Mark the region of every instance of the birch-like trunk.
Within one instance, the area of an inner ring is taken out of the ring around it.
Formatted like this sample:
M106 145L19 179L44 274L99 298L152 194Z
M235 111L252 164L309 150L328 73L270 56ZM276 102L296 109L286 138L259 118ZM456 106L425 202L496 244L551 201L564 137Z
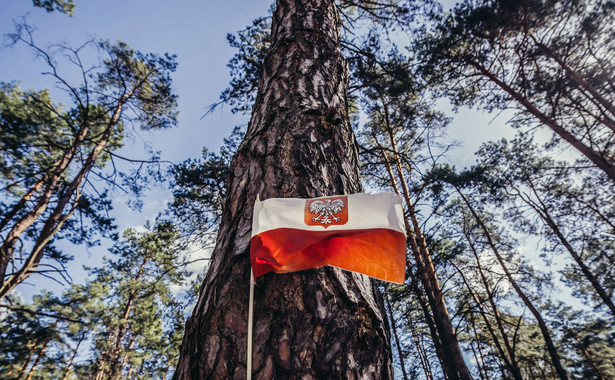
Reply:
M278 0L272 23L272 44L259 81L257 97L245 138L232 161L227 200L210 268L202 287L199 299L187 326L174 379L242 379L246 377L247 322L250 267L249 250L253 205L258 194L261 200L273 197L312 197L357 192L361 190L356 142L348 121L346 92L348 83L347 66L340 49L339 40L340 19L333 1ZM373 281L364 276L332 268L322 268L283 275L270 273L259 278L256 284L253 354L253 373L255 379L295 378L299 379L360 378L386 379L392 377L390 338L382 297Z

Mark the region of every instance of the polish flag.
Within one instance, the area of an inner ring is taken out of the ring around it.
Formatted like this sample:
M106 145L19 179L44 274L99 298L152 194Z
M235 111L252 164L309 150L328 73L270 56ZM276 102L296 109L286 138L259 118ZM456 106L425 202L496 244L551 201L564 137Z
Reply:
M381 194L357 194L307 199L289 198L273 198L255 202L253 218L250 254L254 278L271 271L278 273L285 273L320 267L327 265L361 273L379 279L396 283L404 283L406 260L406 234L403 216L402 200L399 196L391 193Z

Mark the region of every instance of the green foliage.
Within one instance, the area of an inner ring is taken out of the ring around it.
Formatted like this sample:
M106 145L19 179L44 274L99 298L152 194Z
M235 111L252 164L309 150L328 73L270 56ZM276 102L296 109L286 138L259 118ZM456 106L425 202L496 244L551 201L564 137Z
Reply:
M112 257L105 260L104 267L89 269L94 278L84 285L73 285L58 298L48 291L33 298L32 304L26 305L9 296L10 309L0 309L2 315L0 338L0 370L10 378L19 379L25 372L32 372L33 379L61 378L65 375L75 374L79 378L92 378L99 374L102 378L139 376L147 378L160 378L171 369L177 360L183 332L185 306L175 293L184 286L189 274L183 269L186 264L184 256L177 247L178 231L169 223L160 222L153 226L147 225L142 233L129 228L110 250ZM92 350L92 359L87 359L82 353Z
M249 113L255 100L258 79L264 63L265 57L270 46L271 17L262 17L254 20L251 25L235 34L227 34L227 39L230 46L239 50L231 59L227 65L230 69L231 76L230 87L224 90L220 96L221 102L210 107L210 112L216 107L223 103L228 103L231 107L232 113Z
M180 164L173 166L170 170L173 200L169 205L169 216L173 223L180 228L182 235L189 243L198 243L201 247L210 245L217 232L218 223L222 214L222 209L226 199L227 183L230 172L231 159L236 151L244 133L241 127L236 127L230 136L224 139L224 144L221 148L219 154L208 152L205 148L201 159L195 160L189 159Z
M158 376L175 363L178 352L178 327L183 325L183 305L173 296L173 287L182 286L187 275L183 268L183 257L176 245L179 233L170 223L157 223L153 226L146 226L146 232L139 232L129 229L124 232L123 239L114 245L110 252L114 255L114 259L107 259L104 267L93 270L96 276L92 284L100 284L109 290L105 297L106 311L101 317L101 321L93 338L95 359L91 364L91 370L96 371L105 378L123 377L140 367L139 375Z
M547 126L555 132L553 145L565 141L573 146L613 178L612 170L615 157L613 149L615 121L615 100L613 96L615 40L610 26L615 19L615 8L612 1L554 1L550 0L518 1L499 0L495 1L463 1L456 5L449 14L444 14L438 18L432 32L417 40L413 47L423 61L422 72L440 87L442 94L447 95L457 106L477 104L488 110L513 109L517 112L511 124L526 130L537 125Z
M175 56L144 54L132 49L122 42L91 41L76 49L66 46L56 46L52 54L34 44L32 33L33 28L26 24L18 24L16 32L9 36L13 42L27 45L47 64L50 76L56 81L57 87L65 91L71 103L63 106L52 101L49 91L21 90L16 83L0 83L0 184L2 191L0 217L0 229L3 240L0 258L0 299L32 273L47 273L51 270L63 272L48 260L55 261L61 267L71 258L54 247L54 240L66 239L76 244L85 243L90 246L97 244L96 234L114 237L113 221L108 213L112 206L107 194L113 189L130 190L137 198L148 180L138 169L134 175L117 171L115 151L123 146L128 127L153 130L175 126L177 122L177 96L172 93L170 74L176 69ZM57 55L82 73L82 81L77 87L59 74ZM102 59L102 65L86 66L81 57L88 48L97 49ZM47 267L37 272L38 265Z
M112 44L108 41L100 41L97 46L108 55L103 61L103 69L95 75L96 83L100 89L98 98L100 102L109 106L114 105L118 99L127 101L133 112L129 120L145 130L161 129L176 126L177 122L177 95L172 94L170 74L176 70L177 66L175 55L144 54L134 50L121 41Z
M49 13L56 11L72 16L74 9L74 5L73 0L64 1L62 0L33 0L33 6L38 7L45 9Z

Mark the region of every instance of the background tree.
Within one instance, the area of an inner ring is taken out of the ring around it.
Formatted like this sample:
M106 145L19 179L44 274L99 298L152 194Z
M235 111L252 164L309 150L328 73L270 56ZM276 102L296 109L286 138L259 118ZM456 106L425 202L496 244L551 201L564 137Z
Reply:
M185 244L195 244L202 248L212 246L217 233L224 203L226 199L227 181L230 174L230 163L244 134L241 127L236 127L230 136L225 138L219 153L213 153L203 149L202 158L194 160L189 159L172 167L168 172L172 177L170 183L173 199L168 208L167 218L180 229Z
M387 72L375 65L373 59L356 60L355 76L359 85L363 106L368 119L360 134L364 173L368 173L374 185L394 190L406 200L406 227L409 231L409 263L410 281L418 281L416 289L421 292L417 297L425 297L429 308L425 317L432 322L432 337L444 372L448 378L470 378L470 373L466 365L449 315L428 243L419 220L416 203L421 201L422 189L420 167L430 164L430 155L425 153L437 147L437 135L447 122L445 116L433 110L433 104L429 97L428 87L419 81L413 81L408 62L392 53L386 62Z
M141 233L129 229L124 232L123 239L110 250L115 258L107 260L104 267L95 270L96 276L92 284L99 283L108 289L105 299L107 309L101 317L101 321L94 336L94 360L92 364L96 379L111 379L132 378L133 374L159 376L168 372L171 366L176 360L177 346L173 347L173 342L178 343L175 336L177 325L182 325L183 319L181 305L173 295L173 287L181 286L188 274L184 271L183 255L177 248L178 231L169 223L158 223L153 226L146 225L146 231Z
M5 311L3 323L4 328L0 338L3 348L0 358L0 368L8 379L67 379L72 372L79 349L83 350L90 333L100 321L100 314L105 311L103 300L104 288L87 285L74 285L58 297L47 291L34 297L32 304L26 304L9 296L4 300L9 303L0 305Z
M35 297L33 304L27 305L9 299L12 303L1 306L10 310L3 322L7 327L0 336L4 351L0 366L10 379L66 379L74 376L104 379L136 378L134 377L164 378L171 372L178 357L185 318L180 289L188 276L184 253L177 249L178 231L169 223L159 223L154 226L146 226L145 232L125 231L123 238L110 251L113 256L105 261L104 267L89 270L95 277L84 285L73 285L59 298L48 292ZM89 358L83 354L89 350L92 354Z
M27 44L48 66L48 73L65 92L72 103L69 108L53 103L47 91L22 91L14 84L3 84L0 93L0 125L2 129L0 140L0 180L2 184L2 206L0 228L2 239L0 250L0 299L35 272L47 276L55 272L64 272L63 265L71 258L53 246L54 239L64 238L76 243L96 244L95 231L106 236L113 231L112 221L107 214L110 205L107 199L107 189L121 183L118 171L104 169L115 157L113 151L122 146L126 126L131 125L146 130L166 128L176 125L176 96L172 94L170 74L177 67L172 56L160 56L136 52L123 43L91 42L77 49L61 46L55 53L64 56L82 74L82 83L77 86L71 85L61 74L53 53L46 52L33 42L31 26L21 24L11 37L14 42ZM81 52L88 46L96 46L105 56L100 66L89 67L81 61ZM138 192L143 186L132 177L127 179L125 184L130 190ZM79 221L84 217L91 223L86 225Z
M499 0L495 1L463 1L456 5L450 14L440 16L432 33L418 40L415 47L425 61L424 72L442 85L442 90L457 104L479 103L488 110L514 108L518 110L515 126L529 127L536 124L548 127L555 133L554 144L563 140L605 173L611 180L615 180L615 161L613 147L615 136L615 100L612 95L614 82L613 57L614 47L613 30L609 27L615 16L611 2L599 0L586 2L538 0L517 1Z
M574 168L569 168L566 162L559 162L541 156L539 147L527 138L520 137L509 143L504 141L485 144L479 153L488 181L499 196L499 204L508 206L507 212L508 218L518 230L539 233L551 243L544 250L545 256L564 253L573 260L564 275L573 287L583 289L581 298L589 297L597 300L615 316L615 306L612 299L613 285L612 260L614 256L612 235L613 225L609 216L613 210L611 183L607 180L599 181L600 176L589 176L577 177ZM561 181L567 177L569 181Z

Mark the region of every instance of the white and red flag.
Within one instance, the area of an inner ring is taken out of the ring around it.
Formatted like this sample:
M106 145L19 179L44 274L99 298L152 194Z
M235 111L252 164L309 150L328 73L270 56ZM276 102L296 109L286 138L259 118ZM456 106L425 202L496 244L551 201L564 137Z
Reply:
M273 198L255 202L250 253L254 278L271 271L278 273L286 273L324 266L328 265L360 273L390 282L403 283L405 274L406 258L406 234L403 216L402 200L399 196L391 193L381 194L358 194L307 199L289 198Z

